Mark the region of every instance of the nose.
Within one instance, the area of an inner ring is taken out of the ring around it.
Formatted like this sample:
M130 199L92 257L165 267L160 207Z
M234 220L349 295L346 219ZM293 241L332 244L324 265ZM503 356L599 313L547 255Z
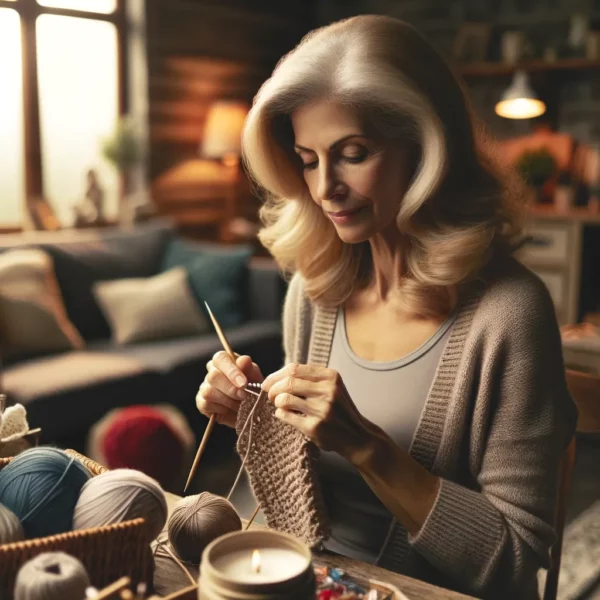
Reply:
M325 164L319 171L319 177L317 189L318 198L322 200L330 200L342 194L342 183L338 178L334 169L331 165Z

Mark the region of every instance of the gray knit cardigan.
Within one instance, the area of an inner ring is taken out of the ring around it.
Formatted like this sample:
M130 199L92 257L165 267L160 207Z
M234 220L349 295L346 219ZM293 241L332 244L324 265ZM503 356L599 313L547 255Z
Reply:
M577 413L566 386L559 333L551 300L543 282L512 258L502 260L462 297L453 329L441 359L410 450L411 456L442 480L438 497L419 534L411 538L400 524L394 521L378 561L381 566L448 588L486 598L535 598L537 569L549 567L549 550L554 540L553 514L558 485L558 468L562 456L574 432ZM247 470L255 494L271 527L295 533L317 548L330 530L314 464L318 450L295 429L274 418L271 403L262 401L255 409ZM333 336L337 307L312 304L305 295L301 276L295 275L290 283L284 307L283 325L285 361L327 366ZM238 434L254 403L244 402L238 418ZM238 451L246 454L248 437L246 433L238 439Z

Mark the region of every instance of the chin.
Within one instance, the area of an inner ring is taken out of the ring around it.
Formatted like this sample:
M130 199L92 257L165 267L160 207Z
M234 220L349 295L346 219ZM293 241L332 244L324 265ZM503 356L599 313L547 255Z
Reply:
M351 244L358 244L364 242L368 240L372 237L372 232L366 228L362 227L356 227L352 228L348 227L336 227L336 231L339 237L344 243Z

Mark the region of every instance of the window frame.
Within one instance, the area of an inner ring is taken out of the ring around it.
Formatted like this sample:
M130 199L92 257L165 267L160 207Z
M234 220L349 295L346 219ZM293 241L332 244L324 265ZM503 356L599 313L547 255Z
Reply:
M0 0L0 8L14 9L19 15L21 24L24 145L25 196L22 200L24 204L28 198L43 197L43 170L41 144L40 113L37 59L36 21L39 16L46 14L82 18L108 22L115 25L117 34L117 72L118 106L120 115L127 114L129 107L128 85L127 8L127 0L117 0L116 10L109 14L43 6L37 3L37 0ZM23 228L6 228L0 222L0 233L19 231Z

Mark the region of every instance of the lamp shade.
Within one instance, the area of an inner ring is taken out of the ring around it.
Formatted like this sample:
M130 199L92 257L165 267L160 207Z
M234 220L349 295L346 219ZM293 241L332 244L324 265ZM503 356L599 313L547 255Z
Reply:
M512 119L525 119L537 117L546 112L546 105L542 101L538 99L531 87L527 74L523 71L517 71L511 84L502 95L501 100L495 105L495 112L500 116Z
M207 116L206 124L200 150L202 155L207 158L224 158L234 156L239 156L241 149L241 134L245 119L249 109L245 103L237 101L218 101L212 105Z

